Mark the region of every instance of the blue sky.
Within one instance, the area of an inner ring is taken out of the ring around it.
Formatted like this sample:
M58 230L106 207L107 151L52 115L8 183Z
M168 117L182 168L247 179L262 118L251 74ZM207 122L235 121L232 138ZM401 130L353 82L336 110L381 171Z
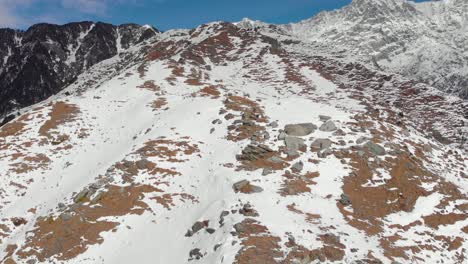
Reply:
M350 3L352 0L0 0L0 27L26 28L32 24L42 22L56 23L61 24L73 21L80 21L84 20L101 21L116 24L131 22L142 24L150 24L162 30L166 30L174 28L192 28L204 23L220 20L229 21L238 21L245 17L273 23L281 23L296 22L310 17L322 10L336 9Z

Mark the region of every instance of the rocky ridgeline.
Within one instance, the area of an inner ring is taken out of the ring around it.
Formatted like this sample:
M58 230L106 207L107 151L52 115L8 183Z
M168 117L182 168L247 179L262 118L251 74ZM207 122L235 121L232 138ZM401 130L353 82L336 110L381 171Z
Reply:
M151 27L129 24L117 26L103 23L82 22L66 24L61 26L49 24L37 24L24 31L8 29L0 29L0 124L3 124L15 117L16 111L41 101L57 93L75 81L79 75L97 63L115 56L134 46L155 36L159 31Z

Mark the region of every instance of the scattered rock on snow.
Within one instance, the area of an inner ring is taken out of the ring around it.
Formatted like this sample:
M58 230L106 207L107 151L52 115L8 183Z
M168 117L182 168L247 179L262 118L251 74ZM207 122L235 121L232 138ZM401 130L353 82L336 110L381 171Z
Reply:
M351 200L350 200L349 196L345 195L347 194L342 194L339 201L342 205L347 206L351 204Z
M62 211L66 209L66 205L65 204L60 202L59 204L58 202L58 209Z
M327 149L331 147L332 145L332 141L328 139L315 139L311 146L312 151L317 152L321 150Z
M255 217L259 216L258 212L254 209L253 208L250 204L245 204L242 209L239 210L239 213L245 216L251 217Z
M337 127L333 121L330 120L326 122L320 126L319 130L325 132L330 132L334 131L338 129Z
M314 132L317 128L318 127L311 123L303 123L301 124L294 124L286 125L284 130L287 135L294 136L300 136L298 137L306 136Z
M220 214L220 218L219 223L221 227L224 223L224 218L229 215L229 211L224 211Z
M17 227L21 225L25 225L27 223L26 219L25 219L21 217L14 217L16 218L12 218L11 220L13 224L13 225Z
M264 168L262 174L262 176L266 176L274 172L273 171L273 170L268 168Z
M249 194L254 193L258 193L263 191L264 190L260 187L250 184L250 182L246 180L243 180L238 182L233 185L233 188L236 193L239 192Z
M303 139L296 137L292 137L288 136L284 139L286 147L286 151L288 154L288 156L297 156L299 151L299 150L304 151L306 151L307 147L305 144Z
M191 250L189 254L190 259L188 260L192 260L194 259L198 260L202 258L203 258L203 254L202 254L200 249L199 248L195 248Z
M192 236L202 229L208 226L208 221L196 221L192 226L190 230L188 230L185 236L187 237L191 237Z
M216 251L223 245L221 244L216 244L214 247L214 251Z
M304 166L303 162L301 161L296 163L291 167L292 172L298 173L302 171Z
M328 156L333 154L333 151L331 149L327 148L327 149L322 150L318 152L318 157L321 158L326 158Z
M277 124L279 123L275 121L273 122L272 122L268 125L273 128L277 128L279 125Z
M287 136L288 135L284 132L280 132L279 137L278 135L278 140L284 140Z
M319 114L320 121L324 121L323 122L330 120L332 118L330 116L320 115Z
M268 161L275 164L282 164L284 162L283 159L279 158L281 157L275 156L271 156L273 157L268 158Z
M214 125L218 124L222 124L222 121L220 119L216 119L212 121L213 126Z

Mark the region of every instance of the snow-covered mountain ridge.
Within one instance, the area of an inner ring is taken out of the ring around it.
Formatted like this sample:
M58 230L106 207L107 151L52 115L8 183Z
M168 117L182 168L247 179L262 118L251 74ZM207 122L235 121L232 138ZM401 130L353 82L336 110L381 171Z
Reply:
M126 55L113 57L96 64L60 93L23 111L22 115L0 128L0 261L4 263L385 263L465 263L468 243L468 163L463 136L467 129L466 101L404 77L370 69L359 63L349 63L316 54L313 47L276 36L281 29L273 25L258 31L254 25L220 23L206 24L192 30L177 30L158 34L152 41L131 47Z
M358 60L375 69L400 74L410 78L425 82L442 90L468 98L468 2L464 0L454 0L432 1L417 3L405 0L353 0L351 4L339 10L328 12L323 12L312 18L298 23L284 26L285 31L297 38L308 42L323 53L351 60Z

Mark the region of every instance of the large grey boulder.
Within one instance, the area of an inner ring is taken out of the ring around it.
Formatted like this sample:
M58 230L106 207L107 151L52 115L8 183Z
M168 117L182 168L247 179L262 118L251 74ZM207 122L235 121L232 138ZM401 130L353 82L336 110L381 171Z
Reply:
M332 118L330 116L320 115L319 116L320 120L325 122L326 121L330 120Z
M367 138L362 136L363 137L359 137L356 141L356 145L357 144L361 145L363 143L367 140L369 140Z
M304 167L304 163L302 161L295 163L291 168L291 169L293 172L298 173L302 171Z
M322 125L319 129L321 131L327 132L331 132L336 130L338 129L334 122L330 120L328 121L323 124Z
M267 161L275 164L282 164L284 162L282 158L281 160L281 157L275 156L273 156L269 158L268 157Z
M383 155L387 154L386 153L385 149L381 146L371 141L369 141L363 146L367 149L372 153L379 156Z
M278 140L284 140L287 136L287 135L283 130L278 136Z
M74 201L75 203L79 203L83 201L91 195L90 190L89 190L85 188L85 189L80 192L74 197Z
M326 158L328 156L333 154L333 151L329 148L325 149L324 149L318 152L318 154L317 154L319 158Z
M314 140L311 146L312 151L317 152L326 149L330 148L332 145L332 141L329 139L318 139Z
M286 125L284 130L287 135L292 136L297 136L301 137L302 136L306 136L314 132L317 128L317 126L311 123L304 123L300 124L294 124Z
M272 174L273 172L273 170L269 168L264 168L262 172L262 176L266 176Z
M286 146L287 150L298 151L301 149L306 148L306 146L303 139L296 137L286 137L284 141Z

